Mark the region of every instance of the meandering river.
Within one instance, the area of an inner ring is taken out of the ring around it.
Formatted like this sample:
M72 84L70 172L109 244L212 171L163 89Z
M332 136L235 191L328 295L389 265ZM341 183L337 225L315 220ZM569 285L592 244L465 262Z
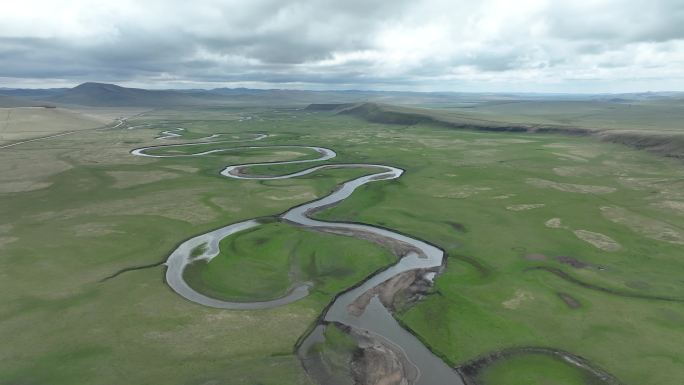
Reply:
M236 141L192 142L191 143L144 147L131 151L132 155L159 158L193 157L234 150L284 148L313 150L319 154L319 158L277 162L228 165L220 172L223 176L236 179L259 179L266 180L296 178L325 168L361 168L373 170L372 174L346 181L330 194L322 198L291 208L280 216L283 220L307 229L312 229L376 240L380 243L403 245L407 252L394 264L348 290L337 295L320 319L324 321L337 323L380 340L404 356L404 361L412 365L413 383L421 385L462 385L463 381L457 372L435 355L412 334L402 328L375 294L364 307L354 306L361 297L389 280L407 272L415 270L423 272L425 279L432 279L443 262L444 252L439 248L424 241L391 230L358 223L347 223L316 220L310 217L313 212L332 206L346 199L359 187L372 182L392 180L401 177L403 169L380 164L326 164L314 166L298 172L276 176L249 175L245 170L250 167L262 165L278 165L319 162L333 159L337 154L331 149L312 146L256 146L222 147L221 145ZM171 253L166 262L166 281L173 290L184 298L204 306L227 309L261 309L282 306L307 296L312 286L309 282L298 283L285 296L267 301L253 302L232 302L212 298L196 291L183 280L183 270L192 262L203 259L208 261L219 255L219 242L229 235L261 225L257 219L231 224L187 240ZM155 150L166 148L196 146L216 145L214 149L188 154L150 154ZM299 349L304 352L323 338L323 325L319 324L302 340ZM268 135L258 134L251 141L264 140ZM167 132L167 137L176 134Z

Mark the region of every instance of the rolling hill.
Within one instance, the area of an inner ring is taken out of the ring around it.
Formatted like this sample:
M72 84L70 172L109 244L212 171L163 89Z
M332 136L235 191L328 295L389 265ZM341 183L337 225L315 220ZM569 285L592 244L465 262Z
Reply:
M209 104L220 102L220 96L197 92L184 92L173 90L149 90L123 87L111 84L88 82L67 90L59 94L41 99L60 104L106 107L119 107L130 106L153 107Z
M457 129L467 129L488 131L530 132L593 136L600 140L621 144L655 153L664 156L684 159L684 130L680 124L678 108L674 108L670 102L663 102L656 105L630 105L619 111L608 103L592 102L590 104L594 111L593 117L602 114L606 116L601 120L587 120L582 109L575 105L571 108L563 101L554 103L562 105L561 112L538 114L531 113L537 106L518 105L527 114L514 116L509 113L487 114L468 111L466 112L441 109L432 109L369 103L331 105L311 105L307 109L313 111L333 111L334 113L354 116L374 123L407 125L430 124ZM648 125L632 126L634 113L651 120ZM549 119L549 115L554 117L563 116L561 121ZM600 124L610 117L610 125ZM674 117L664 116L663 111L668 111Z

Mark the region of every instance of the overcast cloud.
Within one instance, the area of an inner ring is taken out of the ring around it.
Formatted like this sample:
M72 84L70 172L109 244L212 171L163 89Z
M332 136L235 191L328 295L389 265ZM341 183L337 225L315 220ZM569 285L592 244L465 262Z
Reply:
M618 92L652 90L684 90L684 0L582 0L578 1L506 0L475 1L447 0L355 0L287 1L265 0L130 0L102 1L70 0L7 0L0 15L0 86L69 86L85 81L100 81L153 88L234 87L332 89L384 89L462 91Z

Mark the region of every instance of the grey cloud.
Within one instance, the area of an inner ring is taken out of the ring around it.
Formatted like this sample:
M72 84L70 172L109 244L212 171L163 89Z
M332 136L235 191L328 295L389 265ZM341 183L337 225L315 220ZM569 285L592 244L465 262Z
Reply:
M582 2L555 2L550 8L547 15L547 20L554 35L565 39L622 43L631 42L661 42L684 38L684 2L677 0L633 0L629 1L613 0L604 2L593 8L589 8Z
M522 71L533 71L538 79L563 77L568 81L595 68L632 68L631 72L650 71L657 65L635 62L636 44L647 44L653 51L668 57L671 73L679 73L684 80L684 53L680 52L682 45L670 44L684 39L684 2L668 0L609 0L589 6L580 2L551 2L517 20L501 13L502 35L488 38L488 30L472 31L478 24L468 22L500 11L466 1L427 0L421 1L347 0L296 1L256 0L248 3L217 0L189 3L177 0L145 3L142 15L123 13L101 21L114 32L95 37L62 35L48 36L0 32L0 77L83 80L152 83L164 73L183 81L207 83L262 82L275 86L301 82L319 87L343 85L362 86L386 85L410 87L424 85L445 89L472 82L470 78L456 78L451 85L443 81L458 72L471 74L472 78L506 82ZM437 43L426 41L424 46L409 40L425 26L445 34ZM407 31L388 47L382 39L394 30ZM544 25L543 32L531 32L530 25Z

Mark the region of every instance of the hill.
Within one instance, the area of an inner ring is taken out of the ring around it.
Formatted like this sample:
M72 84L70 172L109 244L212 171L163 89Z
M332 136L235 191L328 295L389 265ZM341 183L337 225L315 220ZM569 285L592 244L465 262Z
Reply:
M371 103L361 103L348 108L341 109L338 113L356 116L376 123L413 125L423 123L435 124L449 127L493 131L532 132L553 130L566 133L582 133L586 130L576 127L547 125L531 123L527 124L517 123L509 123L501 121L482 119L467 113L458 113L446 110L399 106Z
M558 110L564 111L569 107L578 107L589 112L586 116L592 116L591 109L598 104L605 111L617 108L623 110L639 105L681 104L684 100L684 93L670 92L622 94L565 94L422 92L398 91L261 89L237 88L147 90L104 83L87 82L73 88L31 89L0 88L0 95L33 101L45 101L56 104L79 105L97 107L154 107L235 105L240 106L278 106L299 107L311 104L320 108L334 104L356 104L368 102L390 105L398 105L464 112L496 116L507 115L505 122L526 123L528 111L539 116L536 118L550 118L549 121L539 123L555 124L554 119L559 119ZM488 116L475 118L489 120ZM633 114L642 111L634 109ZM523 116L518 116L521 111Z
M526 115L492 114L490 108L487 114L470 112L458 112L442 109L433 109L388 105L373 103L360 103L350 107L341 104L337 107L326 105L325 110L353 116L375 123L411 125L420 124L432 124L451 128L493 131L554 133L576 135L591 135L600 140L626 145L634 148L646 150L664 156L684 159L684 128L677 129L677 122L671 116L663 117L662 111L670 111L670 115L679 116L676 109L671 103L654 105L649 104L629 106L615 112L615 107L608 107L598 102L590 103L595 116L602 113L613 120L610 125L595 124L602 120L583 120L584 110L574 102L545 102L544 104L552 103L556 111L549 113L549 106L544 106L546 113L542 115L532 113L538 105L531 107L527 102L518 104L526 107ZM643 125L638 128L631 127L634 112L651 120L650 125ZM560 121L554 125L547 122Z
M192 92L185 92L174 90L149 90L123 87L111 84L88 82L75 87L58 94L42 98L44 100L61 104L105 107L124 107L128 106L145 107L153 107L210 104L212 101L219 102L220 97L206 93Z

